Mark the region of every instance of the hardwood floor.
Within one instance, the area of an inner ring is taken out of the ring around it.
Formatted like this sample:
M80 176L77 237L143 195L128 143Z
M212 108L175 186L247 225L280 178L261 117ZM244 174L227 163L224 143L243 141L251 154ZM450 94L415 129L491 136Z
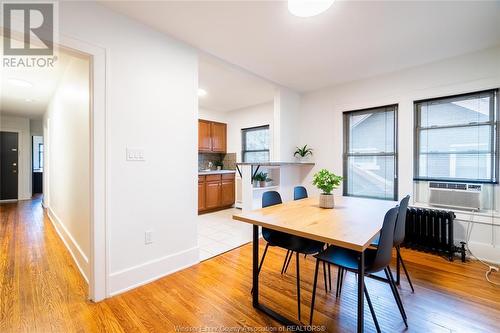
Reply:
M86 301L87 286L58 236L40 206L40 199L13 204L0 204L0 332L175 332L177 327L197 326L206 327L265 327L278 327L276 323L252 308L250 292L251 284L251 245L247 245L139 288L97 304ZM484 268L474 261L463 264L458 261L451 263L436 256L402 249L402 253L414 282L416 293L412 294L404 278L400 290L409 320L409 332L500 332L500 289L488 284L484 279ZM326 295L320 273L314 321L314 325L325 325L325 332L351 332L355 330L356 317L355 278L352 274L348 275L340 298L336 300L334 291ZM294 318L296 318L296 304L295 269L293 260L287 275L281 276L280 271L285 251L271 248L261 274L261 300ZM404 332L404 326L387 284L367 278L367 285L383 332ZM301 259L302 297L302 317L305 322L309 317L314 259ZM366 306L366 331L375 331ZM335 289L336 270L333 270L332 285Z

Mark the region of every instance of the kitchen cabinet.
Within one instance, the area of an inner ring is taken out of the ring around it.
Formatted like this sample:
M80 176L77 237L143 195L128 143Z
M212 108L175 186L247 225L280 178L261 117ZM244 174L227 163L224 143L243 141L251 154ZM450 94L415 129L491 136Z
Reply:
M205 178L203 177L199 177L198 184L198 211L202 211L205 210L206 195L205 188Z
M226 153L226 141L227 125L223 123L218 123L212 122L211 125L212 150L214 152L222 153Z
M203 176L199 176L198 183L198 212L200 213L219 210L231 207L235 201L235 173L230 173L228 174L214 174Z
M211 139L211 122L203 120L199 120L198 125L198 141L199 151L202 152L211 152L211 146L212 148Z
M222 179L221 184L221 196L222 206L226 206L234 204L235 200L235 182L234 177L233 175L232 179Z
M227 125L224 123L214 122L200 119L198 122L198 140L199 152L226 153L227 147Z

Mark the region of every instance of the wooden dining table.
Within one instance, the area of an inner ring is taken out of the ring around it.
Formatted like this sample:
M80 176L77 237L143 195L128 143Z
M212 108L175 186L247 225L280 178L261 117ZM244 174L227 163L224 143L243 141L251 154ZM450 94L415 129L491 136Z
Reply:
M319 198L308 198L241 213L233 216L234 220L253 224L253 259L252 263L253 279L253 288L252 299L253 307L262 311L284 325L289 326L304 326L289 319L259 302L259 276L258 272L259 252L259 226L267 228L353 250L359 252L357 298L357 332L364 332L364 252L370 245L381 229L386 212L398 203L394 201L335 196L335 209L327 209L319 208Z

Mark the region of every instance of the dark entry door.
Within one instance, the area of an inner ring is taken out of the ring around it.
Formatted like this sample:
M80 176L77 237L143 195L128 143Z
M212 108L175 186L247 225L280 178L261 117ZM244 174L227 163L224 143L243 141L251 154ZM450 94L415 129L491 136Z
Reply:
M18 133L8 132L0 132L0 200L5 200L18 199Z

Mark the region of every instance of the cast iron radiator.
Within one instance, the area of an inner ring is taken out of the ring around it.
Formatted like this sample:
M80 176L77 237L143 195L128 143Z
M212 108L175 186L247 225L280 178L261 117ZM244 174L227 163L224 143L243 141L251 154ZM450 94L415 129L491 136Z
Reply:
M423 251L430 252L442 255L453 261L455 252L462 252L462 261L465 261L465 253L464 242L461 248L457 248L454 244L453 229L453 225L455 217L455 213L450 211L431 209L409 207L407 211L406 228L405 240L402 245L405 247Z

